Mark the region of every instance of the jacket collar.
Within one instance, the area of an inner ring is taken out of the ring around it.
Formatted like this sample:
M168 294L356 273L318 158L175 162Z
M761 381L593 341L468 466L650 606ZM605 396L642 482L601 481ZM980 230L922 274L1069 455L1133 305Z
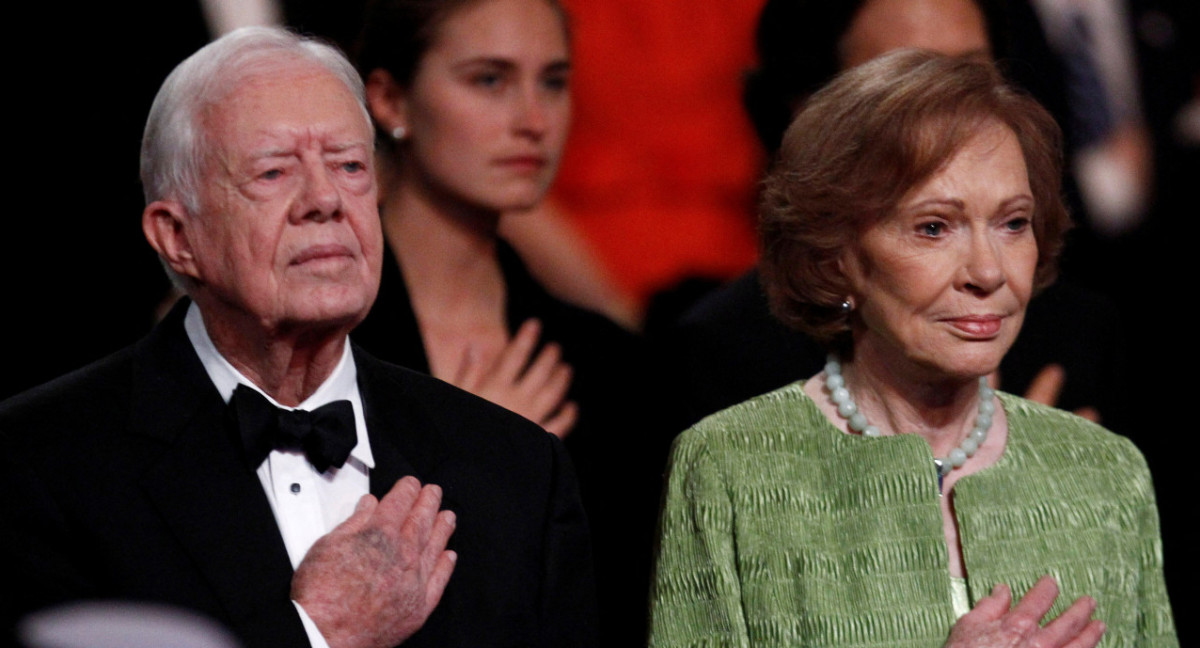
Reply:
M134 350L131 426L134 433L160 440L164 450L142 476L142 485L148 497L185 548L227 612L230 624L243 636L253 636L266 627L285 636L304 631L290 603L291 565L270 505L255 472L244 461L242 449L229 428L225 404L207 376L184 331L183 320L189 300L185 299Z

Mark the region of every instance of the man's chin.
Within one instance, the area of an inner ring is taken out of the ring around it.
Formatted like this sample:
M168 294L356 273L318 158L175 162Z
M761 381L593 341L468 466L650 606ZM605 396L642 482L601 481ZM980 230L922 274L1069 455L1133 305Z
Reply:
M341 295L315 295L310 298L301 300L287 308L277 318L275 327L278 331L302 334L306 332L319 335L347 334L366 317L373 301L374 292L370 294L371 299L366 295L353 296Z

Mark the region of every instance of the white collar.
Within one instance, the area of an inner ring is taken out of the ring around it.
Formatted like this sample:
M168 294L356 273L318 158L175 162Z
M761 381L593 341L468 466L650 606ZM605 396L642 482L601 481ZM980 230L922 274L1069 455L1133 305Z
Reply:
M234 391L239 384L248 386L266 397L273 405L285 409L300 409L311 410L337 400L349 400L353 406L356 425L357 443L350 456L370 468L374 468L374 462L367 434L362 402L357 383L357 370L348 337L345 341L341 359L329 377L306 399L296 407L282 405L247 378L222 356L213 343L207 332L200 309L194 302L189 305L184 322L185 331L207 374L225 402L229 401Z

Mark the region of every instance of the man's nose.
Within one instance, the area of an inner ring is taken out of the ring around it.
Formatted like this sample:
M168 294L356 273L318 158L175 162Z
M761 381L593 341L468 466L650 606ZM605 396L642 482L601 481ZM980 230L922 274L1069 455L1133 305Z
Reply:
M340 214L342 203L341 194L334 180L333 171L322 162L314 162L305 166L304 185L294 210L294 218L313 220L321 222L335 218Z

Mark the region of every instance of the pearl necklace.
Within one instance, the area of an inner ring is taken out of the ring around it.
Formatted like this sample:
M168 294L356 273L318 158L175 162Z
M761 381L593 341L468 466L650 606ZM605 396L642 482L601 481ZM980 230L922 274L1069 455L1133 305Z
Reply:
M979 399L978 412L973 428L963 441L946 456L934 459L938 474L939 495L941 493L943 478L955 468L961 467L969 457L974 455L987 438L988 430L991 426L995 408L994 401L994 391L988 385L985 377L980 377L979 382ZM840 416L846 420L849 428L867 437L879 437L883 434L877 427L869 423L865 415L860 411L846 387L841 365L835 355L829 353L825 367L825 387Z

